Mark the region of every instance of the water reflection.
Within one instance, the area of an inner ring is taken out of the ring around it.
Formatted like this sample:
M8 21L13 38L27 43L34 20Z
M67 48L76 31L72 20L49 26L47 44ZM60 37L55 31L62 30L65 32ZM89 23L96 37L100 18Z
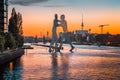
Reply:
M4 65L0 66L0 80L4 80L4 76L3 78L5 68L3 68L7 66L6 65L2 66Z
M52 79L50 80L54 80L58 79L58 61L56 56L52 55L52 71L53 69L52 74Z
M61 61L62 63L61 64L62 68L63 72L62 70L63 79L68 80L67 78L69 75L68 76L69 64L69 58L68 54L64 54L62 53L61 57Z
M68 76L68 70L69 70L69 58L68 58L68 54L63 54L63 53L60 53L61 55L58 57L57 56L54 56L52 55L52 69L53 71L52 71L52 79L51 80L58 80L61 79L62 80L64 79L64 80L68 80L67 76ZM59 58L60 60L58 60ZM60 57L60 58L59 57Z
M20 80L22 76L21 77L22 71L22 67L20 58L18 59L14 60L16 61L10 62L9 64L3 65L5 66L1 69L0 73L1 71L0 76L0 80ZM4 69L4 67L5 67L5 68Z

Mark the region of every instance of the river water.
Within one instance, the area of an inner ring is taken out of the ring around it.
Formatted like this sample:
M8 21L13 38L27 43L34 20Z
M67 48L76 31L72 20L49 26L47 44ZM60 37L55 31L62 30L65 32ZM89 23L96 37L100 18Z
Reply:
M93 46L81 45L77 45L73 53L69 52L70 47L68 46L70 45L64 45L64 50L61 51L61 53L57 53L58 56L56 57L52 56L49 52L48 54L48 48L46 48L38 46L32 46L35 48L32 50L27 50L27 52L20 58L9 63L5 65L0 68L0 80L120 80L120 48L118 47L112 47L100 46L102 47Z

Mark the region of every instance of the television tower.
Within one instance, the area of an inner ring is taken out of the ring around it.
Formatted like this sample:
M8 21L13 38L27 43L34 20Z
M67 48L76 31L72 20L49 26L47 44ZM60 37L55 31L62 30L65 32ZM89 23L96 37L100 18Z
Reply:
M82 14L82 21L81 26L82 32L84 29L83 30L84 27L83 16Z

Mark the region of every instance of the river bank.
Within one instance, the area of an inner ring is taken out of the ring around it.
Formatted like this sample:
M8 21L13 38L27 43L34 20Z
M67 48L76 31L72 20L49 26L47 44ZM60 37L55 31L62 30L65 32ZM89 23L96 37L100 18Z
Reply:
M23 55L24 53L24 49L14 49L16 50L9 51L3 52L5 53L0 54L0 67L3 63L4 64L11 61L12 60L13 60Z

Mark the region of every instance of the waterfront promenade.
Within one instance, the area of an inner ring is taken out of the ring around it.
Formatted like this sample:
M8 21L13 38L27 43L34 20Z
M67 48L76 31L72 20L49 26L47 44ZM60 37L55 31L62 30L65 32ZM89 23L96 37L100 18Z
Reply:
M27 53L20 58L11 63L7 65L3 68L0 68L0 80L22 80L119 80L120 78L120 48L118 47L112 47L102 46L100 47L96 46L78 45L74 46L76 47L73 53L69 52L70 47L66 44L64 46L64 50L61 50L61 53L57 53L58 56L57 57L53 57L49 52L48 54L48 48L43 47L39 46L31 46L35 48L27 51Z

